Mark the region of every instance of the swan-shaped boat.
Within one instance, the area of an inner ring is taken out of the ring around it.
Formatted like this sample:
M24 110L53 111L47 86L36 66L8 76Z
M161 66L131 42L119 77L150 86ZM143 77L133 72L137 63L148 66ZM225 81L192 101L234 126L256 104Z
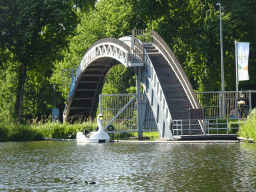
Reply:
M97 119L98 127L99 127L98 131L94 132L91 132L88 136L86 135L82 132L77 132L77 142L82 143L103 143L111 141L109 136L104 130L102 126L102 114L98 114Z

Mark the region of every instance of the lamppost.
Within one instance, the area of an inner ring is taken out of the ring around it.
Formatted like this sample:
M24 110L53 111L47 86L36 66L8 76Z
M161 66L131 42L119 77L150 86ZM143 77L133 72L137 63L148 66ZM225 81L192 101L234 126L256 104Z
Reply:
M222 87L222 91L225 91L224 82L224 67L223 52L223 47L222 32L222 24L221 9L221 5L222 4L218 3L215 5L219 5L220 17L220 40L221 56L221 79Z
M224 80L224 67L223 52L223 48L222 31L222 25L221 8L221 3L217 3L216 5L219 5L220 17L220 40L221 56L221 81L222 87L221 91L222 103L222 108L220 105L220 111L221 117L224 117L225 115L225 94L222 92L225 91Z
M55 93L56 83L53 83L54 95L54 109L55 107Z

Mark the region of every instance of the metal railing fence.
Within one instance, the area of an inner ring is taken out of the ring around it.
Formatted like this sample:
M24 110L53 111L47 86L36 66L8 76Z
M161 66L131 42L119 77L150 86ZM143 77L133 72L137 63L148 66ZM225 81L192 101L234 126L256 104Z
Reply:
M133 29L135 34L136 39L137 39L144 43L148 43L152 42L152 30L148 29Z
M108 124L118 113L132 98L136 96L136 94L100 94L99 103L99 109L103 116L103 120L102 123L103 127L107 126ZM112 126L106 130L109 133L136 132L138 132L137 109L137 98L135 98L120 114L111 124ZM148 103L146 107L146 116L143 126L143 132L147 132L158 131L153 114Z
M196 95L202 108L203 108L205 113L205 117L209 119L214 119L227 117L232 118L239 118L246 117L251 109L252 109L252 93L256 93L256 90L249 90L245 91L222 91L200 92L196 92ZM244 101L244 104L240 105L239 105L238 101Z
M100 111L102 111L103 119L103 120L102 124L104 128L116 115L136 94L101 94L100 97ZM137 122L136 103L137 99L134 99L127 107L116 119L112 124L113 128L111 129L108 128L108 132L121 132L123 131L128 132L132 132L130 131L136 132L137 130Z
M234 119L228 118L219 118L215 119L200 119L196 120L200 122L204 129L204 135L227 134L235 134L239 131L239 127L246 121L246 118L238 118ZM172 128L171 130L174 136L191 135L192 132L198 130L196 129L192 129L193 125L197 125L199 124L194 122L196 121L192 121L187 119L183 119L181 120L173 120Z

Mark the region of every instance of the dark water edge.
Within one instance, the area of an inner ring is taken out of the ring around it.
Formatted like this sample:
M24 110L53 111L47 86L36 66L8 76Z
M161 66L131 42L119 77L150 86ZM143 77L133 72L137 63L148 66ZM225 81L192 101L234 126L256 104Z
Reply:
M74 141L35 141L33 142L8 142L0 143L0 191L256 191L256 145L244 143L225 144L203 143L199 144L179 143L118 143L96 144L78 144ZM95 181L97 184L87 184L83 181ZM67 179L66 176L75 178L73 180ZM78 184L70 184L75 181Z

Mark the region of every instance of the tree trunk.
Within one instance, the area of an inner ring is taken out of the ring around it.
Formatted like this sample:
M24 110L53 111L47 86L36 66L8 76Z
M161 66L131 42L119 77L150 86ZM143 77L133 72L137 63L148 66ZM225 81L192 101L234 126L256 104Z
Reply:
M21 63L20 72L18 81L17 94L15 107L15 111L17 116L17 120L19 124L21 119L22 106L23 96L24 88L26 77L26 64Z

